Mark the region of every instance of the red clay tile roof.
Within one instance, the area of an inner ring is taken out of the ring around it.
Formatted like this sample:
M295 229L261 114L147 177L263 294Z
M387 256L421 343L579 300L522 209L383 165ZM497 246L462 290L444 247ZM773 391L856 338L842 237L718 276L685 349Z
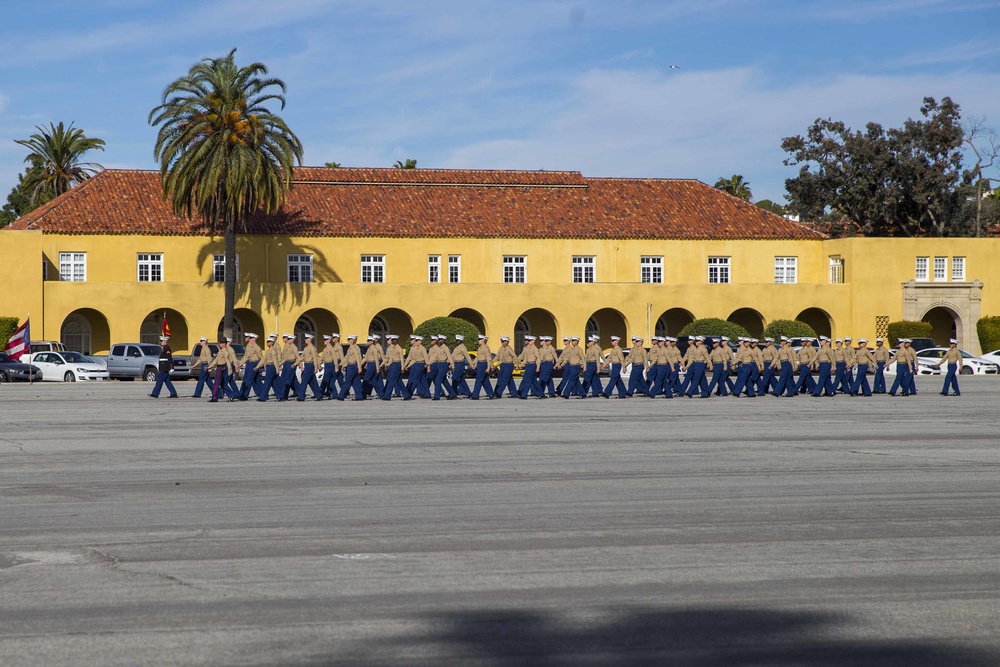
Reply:
M338 169L312 167L295 169L293 189L284 208L274 215L257 214L249 221L248 234L318 237L439 237L621 239L822 239L824 235L726 194L697 180L586 178L577 172L535 172L531 171L402 169ZM105 170L58 198L16 220L9 228L69 234L205 235L208 231L201 220L175 216L162 197L158 171Z

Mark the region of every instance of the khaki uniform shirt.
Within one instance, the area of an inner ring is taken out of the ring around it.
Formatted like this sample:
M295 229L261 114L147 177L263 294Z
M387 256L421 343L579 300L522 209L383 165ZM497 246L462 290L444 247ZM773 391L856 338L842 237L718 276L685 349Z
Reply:
M374 364L376 367L380 365L379 345L370 343L364 355L363 360L365 364Z
M864 364L874 368L876 361L869 348L858 348L855 353L855 365L860 365Z
M816 361L819 363L827 363L834 364L836 361L836 356L833 349L828 346L823 347L821 346L817 352L817 357Z
M227 347L220 349L218 353L209 363L207 369L209 371L215 370L218 366L225 366L228 372L234 372L234 366L235 362L232 360L235 356L234 352L231 359L231 348Z
M710 360L708 352L703 345L701 346L693 346L688 350L691 354L689 361L689 363L709 363Z
M788 347L782 346L778 352L778 364L786 362L794 364L797 359L797 357L793 349L789 345Z
M804 346L798 351L797 356L798 364L801 365L811 366L814 360L813 350Z
M878 347L872 350L872 354L877 363L879 362L887 364L890 360L890 356L889 349L883 345L882 347Z
M681 364L683 360L679 350L676 346L672 345L666 346L666 351L669 365L673 366L677 364Z
M620 347L612 346L611 350L608 356L608 362L613 365L616 364L625 365L625 358L624 351Z
M396 343L393 343L387 348L385 356L385 362L388 366L394 363L402 363L404 359L403 348Z
M963 358L959 349L957 348L949 348L942 358L938 365L939 367L944 364L956 364L958 369L962 369Z
M324 347L320 354L321 361L324 363L334 363L334 348L340 346L338 345L336 346L331 343L326 343Z
M585 365L586 357L583 350L578 346L572 346L565 349L561 364L570 365Z
M299 355L298 354L298 349L294 342L290 342L282 346L281 357L282 362L298 362Z
M751 347L750 350L754 363L757 365L759 371L764 371L764 360L761 348Z
M635 344L630 350L628 361L637 367L644 367L647 361L647 355L641 344Z
M202 343L200 352L195 364L196 365L203 363L210 363L213 358L209 347L207 343Z
M585 350L585 358L587 362L601 363L603 359L603 355L599 345L595 343L589 346Z
M451 354L451 361L454 363L465 361L468 366L472 366L473 364L472 360L464 343L459 341Z
M539 364L539 349L533 345L526 345L523 349L521 355L518 356L517 363L522 366L529 364Z
M261 361L263 357L263 352L255 340L251 339L251 342L246 347L243 358L239 363L241 365L249 362L252 363Z
M280 365L279 349L275 344L264 350L263 361L265 366L269 365L273 366L277 370Z
M356 343L352 343L349 347L345 356L345 365L356 364L360 370L362 361L363 361L360 348Z
M319 357L316 349L314 345L308 342L304 347L299 361L299 365L302 366L307 363L312 363L314 366L319 364Z
M405 362L404 369L408 369L417 363L426 363L427 359L427 351L421 343L414 343L411 347Z
M492 352L489 346L485 341L478 345L476 361L478 365L479 362L486 362L489 368L489 365L492 361Z
M764 362L773 362L777 360L778 356L778 348L773 345L765 346L761 351L762 358Z
M501 345L496 354L496 362L500 364L509 363L516 363L516 358L513 348L509 345L505 346Z
M726 365L732 361L732 357L728 349L728 347L724 350L721 345L717 348L713 349L710 355L711 362L713 365L719 363ZM739 362L743 348L739 349L736 356L736 361Z
M550 362L555 363L557 360L557 354L555 349L550 346L544 346L539 349L539 363Z

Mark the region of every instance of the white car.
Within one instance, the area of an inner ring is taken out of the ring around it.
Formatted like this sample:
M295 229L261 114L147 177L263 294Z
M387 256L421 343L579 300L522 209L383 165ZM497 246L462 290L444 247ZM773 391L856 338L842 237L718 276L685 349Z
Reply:
M936 364L938 360L927 358L921 358L918 353L917 362L917 375L940 375L944 372ZM884 375L888 376L896 374L896 367L895 358L896 350L890 348L890 362L885 366ZM875 372L871 368L869 372Z
M983 354L979 357L986 361L997 364L1000 367L1000 350L995 350Z
M959 372L964 375L973 374L997 374L1000 369L996 363L973 355L965 350L959 350L962 356L963 366ZM940 362L948 348L937 347L922 350L917 353L918 362L923 359L929 360L936 364ZM945 370L946 366L942 365L941 369Z
M61 381L65 382L88 381L102 381L108 379L107 367L103 364L96 362L77 352L67 351L48 351L31 354L30 363L41 370L43 381Z

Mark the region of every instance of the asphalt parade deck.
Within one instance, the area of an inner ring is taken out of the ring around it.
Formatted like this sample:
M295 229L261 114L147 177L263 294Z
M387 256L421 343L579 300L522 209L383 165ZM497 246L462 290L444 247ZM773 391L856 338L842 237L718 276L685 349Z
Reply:
M224 403L146 398L148 383L0 385L0 665L346 664L351 665L994 665L1000 663L1000 442L997 427L1000 377L961 377L962 398L940 397L941 378L920 378L918 397L607 400Z

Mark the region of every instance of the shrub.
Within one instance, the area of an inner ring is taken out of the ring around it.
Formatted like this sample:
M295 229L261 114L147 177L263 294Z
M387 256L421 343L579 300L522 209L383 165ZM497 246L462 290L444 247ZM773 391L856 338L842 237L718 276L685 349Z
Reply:
M930 337L933 330L932 324L920 321L905 321L890 322L888 326L888 343L890 347L897 347L899 338L911 338Z
M776 341L782 336L804 338L802 337L817 338L817 334L809 324L796 320L780 320L772 320L765 328L763 334L766 337L773 337Z
M996 316L988 316L980 319L977 323L977 331L982 351L987 352L1000 348L1000 317Z
M447 336L446 343L451 349L456 345L455 335L460 334L464 336L466 346L475 349L477 342L477 337L481 332L471 323L464 319L451 317L436 317L428 320L417 326L414 333L423 336L427 346L429 336L435 334L442 334ZM404 347L408 347L408 341L401 341Z
M739 337L750 337L748 331L740 325L724 320L716 318L705 318L695 320L683 328L679 335L684 336L702 335L703 336L721 336L725 335L734 340Z
M16 317L12 317L0 316L0 352L8 341L10 337L17 329L19 325L19 319Z

